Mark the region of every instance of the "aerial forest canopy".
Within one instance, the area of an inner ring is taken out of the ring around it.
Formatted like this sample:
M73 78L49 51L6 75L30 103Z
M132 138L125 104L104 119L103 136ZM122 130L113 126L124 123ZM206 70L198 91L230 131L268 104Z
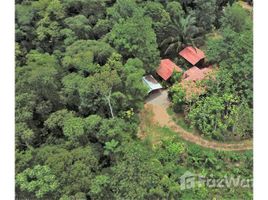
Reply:
M182 66L186 62L178 57L178 52L190 45L203 49L206 53L206 63L213 66L216 72L211 78L200 83L206 88L206 93L187 99L182 88L175 80L169 91L173 109L184 116L185 123L199 131L204 137L220 141L232 141L252 138L253 88L253 48L252 13L244 9L234 0L96 0L16 0L15 28L16 40L15 52L16 62L16 129L15 136L16 158L16 195L18 199L58 199L62 200L87 199L216 199L252 199L252 192L250 188L229 189L199 187L192 191L180 189L179 179L187 170L205 174L214 173L219 179L226 175L252 178L252 150L241 153L215 151L187 143L174 136L163 140L160 145L155 146L137 137L141 120L140 115L148 90L142 81L143 75L154 74L162 59L167 58ZM164 128L159 128L165 133L172 134Z

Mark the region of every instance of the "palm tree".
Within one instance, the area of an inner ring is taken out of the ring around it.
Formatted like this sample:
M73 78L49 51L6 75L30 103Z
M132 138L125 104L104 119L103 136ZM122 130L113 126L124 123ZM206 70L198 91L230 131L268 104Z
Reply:
M172 19L172 23L170 26L170 36L164 40L162 42L160 46L164 49L165 49L164 53L165 55L170 54L176 54L183 48L188 45L196 46L195 45L195 39L196 39L201 36L200 35L200 30L199 28L195 26L196 22L196 19L191 15L186 16L188 17L181 17L177 20L178 19Z
M183 10L186 12L184 13L188 13L187 7L193 7L194 3L194 0L180 0L181 6L182 4Z

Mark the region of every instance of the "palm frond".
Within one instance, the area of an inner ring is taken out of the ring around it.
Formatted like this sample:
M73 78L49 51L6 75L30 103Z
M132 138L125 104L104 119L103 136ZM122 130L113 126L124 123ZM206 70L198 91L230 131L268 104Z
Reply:
M174 44L169 45L167 49L165 50L164 54L167 55L173 48L174 50L174 46L175 47L177 43L172 43Z
M170 37L165 39L161 42L160 46L162 46L173 43L177 40L175 37Z

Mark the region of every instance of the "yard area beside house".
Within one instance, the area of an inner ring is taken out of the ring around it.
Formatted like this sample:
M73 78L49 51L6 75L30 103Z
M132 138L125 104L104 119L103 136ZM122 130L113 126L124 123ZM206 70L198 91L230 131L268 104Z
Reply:
M166 110L170 104L176 114L172 117L175 118L179 115L183 117L182 121L186 126L190 126L197 130L197 134L201 137L201 135L209 140L219 140L223 142L230 141L236 142L244 139L247 140L251 138L247 136L243 138L238 134L245 134L243 133L235 133L235 126L239 126L239 124L236 125L232 124L229 129L227 123L225 130L219 130L220 128L217 124L213 124L209 121L204 123L209 123L208 125L213 126L209 132L205 132L200 124L202 119L201 116L196 118L192 118L190 107L196 102L201 100L207 96L210 85L208 84L217 84L218 73L220 73L220 68L217 63L214 63L214 68L212 64L204 59L207 57L203 51L195 47L187 46L177 54L188 62L188 69L185 65L182 67L177 65L169 59L162 59L159 66L156 70L156 77L167 89L162 91L162 85L153 78L153 82L158 85L155 89L151 86L149 86L149 97L147 98L145 106L150 105L155 112L157 120L162 125L170 126L170 116L167 115ZM197 143L203 144L208 142L197 142L198 138L192 139L196 136L190 136L190 133L188 132L189 137L185 137ZM245 149L249 149L253 147L246 141L245 143L249 144ZM197 124L194 125L191 120L198 120ZM238 131L251 131L242 129ZM222 101L222 105L218 106L224 106L224 101ZM214 105L206 105L210 107ZM203 113L195 113L197 115ZM212 112L219 112L216 110ZM215 115L216 114L211 113L211 115ZM226 107L225 110L230 108ZM211 146L215 146L212 143ZM237 147L239 150L239 145Z

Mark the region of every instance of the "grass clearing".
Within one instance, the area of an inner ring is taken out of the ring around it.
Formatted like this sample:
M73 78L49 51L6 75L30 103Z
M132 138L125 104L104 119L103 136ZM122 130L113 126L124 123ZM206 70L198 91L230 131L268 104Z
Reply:
M197 129L193 128L188 124L186 122L184 118L184 114L182 113L175 113L171 107L170 106L167 110L167 113L172 117L173 121L187 131L192 133L195 134L199 134L200 136L200 132Z
M160 145L161 145L161 141L167 139L176 137L179 138L178 134L174 132L167 127L161 127L157 124L153 122L152 118L153 116L153 112L151 108L149 107L145 108L143 110L140 114L140 116L142 120L139 127L138 136L141 139L147 144L154 148L155 148Z

